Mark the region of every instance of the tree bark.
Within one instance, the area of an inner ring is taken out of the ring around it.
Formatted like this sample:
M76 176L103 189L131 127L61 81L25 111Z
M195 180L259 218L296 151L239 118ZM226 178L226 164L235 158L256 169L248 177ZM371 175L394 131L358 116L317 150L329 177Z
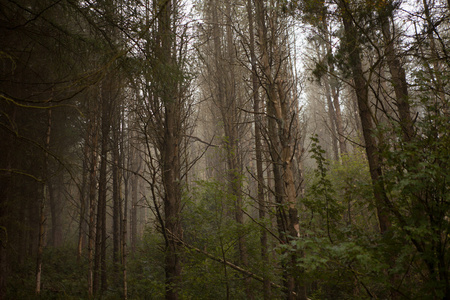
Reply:
M52 246L55 247L59 247L62 243L62 227L61 220L62 212L60 194L60 190L62 186L61 180L62 178L62 174L59 176L49 180L47 185L48 191L48 198L50 207L52 224L51 226ZM57 182L53 182L54 179Z
M95 271L94 274L94 293L100 292L101 295L107 288L106 252L106 213L107 175L107 158L109 150L110 116L111 98L102 90L106 87L102 85L101 109L102 107L101 118L101 145L99 177L97 212L96 232L94 264Z
M128 171L124 170L124 201L123 208L122 241L122 245L121 249L122 257L122 267L123 289L123 298L126 300L128 295L127 274L127 257L128 253L127 242L127 234L128 200L129 198L128 193L129 179L130 175Z
M42 185L42 194L40 199L39 208L39 225L38 246L37 251L36 274L36 280L35 293L40 296L41 288L42 266L44 244L45 226L45 207L48 194L48 183L50 179L48 176L49 162L50 141L51 137L52 121L52 109L48 107L47 112L48 121L45 142L44 165L42 177L43 178Z
M119 130L120 126L120 112L117 106L114 111L114 116L112 122L113 123L112 130L112 158L113 162L112 169L113 188L112 192L113 202L113 254L114 272L118 274L119 267L120 255L121 233L120 227L121 223L120 213L121 199L120 187L121 185L121 179L119 167L120 157L120 148L119 150L120 142Z
M344 134L344 128L342 119L342 115L339 100L339 84L337 78L334 77L335 67L333 62L328 58L333 55L332 50L332 41L331 36L329 30L327 18L326 14L324 9L323 20L323 28L325 28L326 50L327 62L328 66L327 83L331 92L332 104L334 111L334 115L336 126L337 133L337 137L339 144L340 155L346 154L347 152L346 144Z
M165 74L160 77L161 84L165 86L164 90L156 92L156 97L161 103L163 108L161 121L162 119L165 124L160 124L162 133L158 144L161 157L162 177L162 182L164 190L164 195L163 199L164 207L164 224L166 240L165 255L165 261L166 289L165 299L170 300L174 300L179 299L179 292L181 280L181 273L182 269L181 265L180 250L176 243L176 239L182 239L182 232L180 216L181 210L181 164L180 159L181 155L180 148L182 144L182 106L180 102L184 95L182 95L176 78L172 78L175 74ZM175 52L175 45L173 41L173 37L175 33L175 27L174 20L176 12L176 0L173 1L169 0L158 4L158 37L159 43L156 55L163 68L168 68L172 69L176 67Z
M445 114L448 114L448 106L446 102L446 95L443 84L441 60L439 55L438 48L436 45L436 39L434 33L436 29L431 16L428 0L422 0L423 5L424 9L425 17L427 24L427 33L430 50L430 56L433 66L432 70L428 65L427 61L427 66L429 70L431 78L435 85L437 97L440 98L440 103L444 104L443 109Z
M279 40L280 36L273 34L270 43L273 51L269 53L269 45L264 4L262 0L256 0L256 12L258 28L259 42L261 53L262 81L267 94L267 104L269 149L272 161L275 187L275 196L277 204L277 220L280 239L287 243L292 239L299 237L300 233L298 214L296 205L297 200L292 161L295 153L293 137L296 136L292 131L291 125L295 116L290 108L291 103L286 92L286 81L281 74L284 68L283 50ZM296 267L295 258L299 253L293 253L291 257L292 261L284 261L283 266L285 276L284 280L288 292L287 299L306 299L306 288L298 281L301 271ZM271 15L269 23L273 32L279 32L278 21L275 9Z
M264 182L263 163L262 152L261 131L260 100L258 88L258 84L257 61L255 51L254 22L254 18L252 0L247 0L247 9L249 32L249 46L252 72L251 74L253 103L254 117L255 127L254 131L255 139L255 153L257 177L257 198L259 217L263 222L265 218L266 205L264 195ZM263 271L263 298L267 300L271 299L271 289L270 280L268 279L267 268L269 264L267 232L263 227L260 232L261 254L261 258L264 266L266 267Z
M77 256L77 261L80 261L81 259L83 249L86 243L86 234L87 230L88 211L87 207L89 207L88 197L87 193L88 177L88 171L89 149L89 130L86 129L86 134L84 142L83 153L82 181L79 195L80 199L80 213L78 227L78 233Z
M387 231L391 225L387 207L389 203L382 178L382 173L380 157L377 142L375 138L375 128L372 121L373 116L370 108L368 94L368 83L364 75L360 54L361 50L358 41L359 34L355 26L352 22L353 19L347 2L340 0L339 6L344 27L344 36L345 46L349 56L349 63L351 67L358 108L363 134L373 188L380 229L380 232L383 233Z
M133 148L131 156L131 169L133 173L130 175L131 187L131 195L130 228L130 245L132 255L136 250L137 242L138 238L137 233L137 214L138 198L139 178L138 174L139 174L142 164L142 162L138 152L135 148L134 150Z
M389 67L393 87L395 92L397 108L399 116L399 121L403 134L403 138L405 142L409 142L413 138L414 132L413 121L411 117L411 111L409 103L408 88L405 71L401 64L396 51L394 38L392 36L388 17L383 15L381 18L381 22L382 30L385 41L385 50L386 60Z
M98 128L97 124L98 122L97 109L98 105L94 103L88 122L88 141L90 149L89 158L89 218L88 251L88 259L89 263L88 280L88 293L90 298L93 297L95 292L94 287L94 262L95 240L95 234L96 230L95 225L97 186L97 171L98 157L97 153L98 149Z
M329 80L329 76L330 75L326 74L326 79L324 83L325 87L325 94L327 102L328 112L330 123L330 127L331 135L334 157L335 160L338 161L340 156L339 154L338 145L338 137L339 137L336 126L336 115L333 103L330 84Z
M339 90L338 83L336 79L337 78L331 78L331 75L329 78L330 89L331 89L333 105L334 105L336 127L338 136L340 155L346 154L347 153L347 149L344 132L344 128L342 119L342 115L340 107L339 98Z
M233 40L232 15L231 10L232 1L226 1L225 13L226 23L226 48L227 65L223 68L227 71L224 75L222 70L216 69L218 78L222 73L225 80L225 95L224 102L219 103L220 106L226 139L225 147L227 155L229 189L231 193L235 198L235 205L234 209L235 215L235 220L239 225L244 225L242 192L241 188L242 184L241 180L242 166L239 158L240 154L239 142L240 138L239 131L239 120L238 101L236 93L235 68L234 69L235 59ZM244 267L248 267L248 255L244 236L242 232L238 230L238 248L240 260ZM245 279L245 288L247 299L253 299L253 294L250 285L250 278ZM216 3L215 13L217 14L218 3ZM216 37L215 41L219 40ZM218 56L216 59L220 59Z

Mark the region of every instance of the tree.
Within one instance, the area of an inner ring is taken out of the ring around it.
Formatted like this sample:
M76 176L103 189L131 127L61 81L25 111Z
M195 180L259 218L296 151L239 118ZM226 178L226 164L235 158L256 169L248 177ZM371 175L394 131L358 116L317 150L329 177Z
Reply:
M283 19L279 19L276 8L268 16L263 1L256 1L256 16L258 27L259 44L261 55L261 79L263 87L266 92L268 124L267 133L268 144L273 170L275 190L274 188L277 210L277 223L281 241L286 244L293 238L300 236L300 232L297 205L297 190L295 185L293 165L292 163L298 140L298 132L292 131L292 125L296 116L296 110L291 106L296 102L292 100L287 92L288 84L285 77L286 67L283 63L286 59L286 54L282 45L286 42L286 35L278 36L273 34L279 30L283 31L283 26ZM299 299L306 299L306 289L298 280L300 269L289 273L286 268L288 262L284 262L285 274L285 284L288 291L288 299L294 299L295 293ZM296 254L293 254L291 260L296 261ZM271 40L269 40L268 30L271 31ZM273 53L269 47L269 43L273 48ZM266 24L270 24L269 28Z
M60 219L55 210L54 192L53 185L55 176L63 169L66 174L72 175L70 154L76 141L76 130L66 123L66 116L75 119L75 110L71 111L67 108L76 103L83 88L90 80L88 75L82 83L80 79L80 70L83 63L76 65L75 60L81 56L72 54L82 43L72 35L77 29L70 17L66 18L72 11L68 3L55 3L49 0L39 3L23 2L1 3L2 14L0 31L6 46L2 49L1 86L1 126L2 136L7 143L2 151L4 155L1 163L3 187L5 191L0 204L7 214L3 215L1 221L7 239L2 238L1 254L2 258L1 290L4 297L8 265L22 266L27 256L37 260L37 269L34 290L40 294L40 279L45 269L42 254L47 242L44 238L46 212L43 208L45 203L50 200L51 220L53 227L53 243L57 245L59 236L56 226ZM63 132L67 142L64 149L57 144L64 141L53 138L61 136ZM68 197L60 197L59 201L62 206ZM51 109L51 119L46 115ZM59 185L56 190L64 188ZM21 223L16 220L26 220ZM41 182L45 182L45 189ZM63 18L65 23L60 23Z
M263 154L261 133L262 121L261 114L263 110L260 106L261 106L258 81L258 73L256 53L255 31L254 26L255 18L253 0L248 0L247 3L248 27L249 33L249 45L251 69L252 94L253 98L254 126L255 152L256 165L258 216L263 221L266 216L266 208L267 204L265 200L264 190L265 182L263 170ZM263 227L260 232L261 252L261 259L265 265L269 265L268 250L268 242L267 231ZM270 282L265 271L263 285L263 296L265 300L270 299L271 295L270 287Z
M181 211L182 181L182 158L185 135L184 134L188 112L188 81L185 73L187 68L184 64L185 38L185 31L179 24L179 2L169 0L157 3L153 3L154 7L147 6L147 27L154 29L147 38L143 55L146 59L146 63L149 69L143 70L144 82L142 90L145 94L142 105L145 109L140 115L146 149L145 153L148 158L150 177L151 191L159 190L160 194L153 193L154 207L165 242L164 250L165 258L165 299L179 299L181 276L181 264L180 249L176 241L183 237L180 215ZM162 212L160 208L156 196L161 196L162 204ZM151 22L149 17L152 9L155 13Z
M344 46L348 54L348 63L350 66L353 78L354 86L356 93L359 112L368 160L373 185L380 228L381 233L386 232L391 225L386 208L389 203L386 193L382 176L381 162L378 145L375 139L375 127L372 120L373 118L369 101L369 83L365 77L362 65L359 41L359 34L356 25L354 24L349 4L341 1L339 5L342 21L344 28Z
M394 1L307 1L219 0L195 1L189 13L179 0L9 1L0 3L0 140L0 298L25 299L38 295L42 298L151 297L159 298L296 299L424 298L445 299L450 298L449 203L449 110L449 4L424 0L414 6Z
M238 71L236 52L237 52L232 21L236 19L235 4L231 1L210 1L206 5L204 14L211 26L211 35L208 39L207 50L212 52L212 57L204 61L208 76L206 92L211 99L220 116L217 121L223 132L223 146L226 165L225 172L229 192L235 197L234 207L228 208L233 212L235 221L243 227L244 223L244 199L242 190L243 184L243 165L242 142L245 132L245 126L240 108L244 107L244 102L241 98L241 83L236 79ZM248 256L244 232L237 232L239 259L243 267L248 267ZM248 278L246 282L246 292L249 299L253 298Z

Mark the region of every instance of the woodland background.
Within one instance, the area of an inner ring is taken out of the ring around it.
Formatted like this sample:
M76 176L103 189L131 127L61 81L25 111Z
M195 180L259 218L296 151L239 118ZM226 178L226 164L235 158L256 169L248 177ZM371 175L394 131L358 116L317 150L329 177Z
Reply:
M450 299L450 133L449 96L450 64L450 3L439 0L196 0L191 2L175 0L0 0L0 299L368 299Z

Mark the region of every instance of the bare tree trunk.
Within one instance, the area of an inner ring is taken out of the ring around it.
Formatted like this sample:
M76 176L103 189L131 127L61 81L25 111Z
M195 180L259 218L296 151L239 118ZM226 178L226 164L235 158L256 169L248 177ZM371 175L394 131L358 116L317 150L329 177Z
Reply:
M129 156L129 167L131 171L128 176L129 188L131 187L131 200L129 214L130 212L129 230L130 233L129 238L130 246L130 250L131 256L136 251L137 241L138 241L137 228L137 212L138 200L139 184L140 176L139 178L140 171L142 167L142 159L140 155L138 146L136 145L130 146L131 148ZM132 133L132 139L136 138L134 133ZM128 214L128 206L125 206L125 208ZM130 195L127 194L127 197L130 197Z
M0 299L6 299L7 289L7 280L9 263L7 249L8 245L7 234L7 229L1 226L0 231ZM9 173L6 177L0 177L0 219L4 220L8 213L7 205L6 204L9 199L9 192L11 181L11 177ZM11 169L11 160L9 159L11 155L11 149L3 149L3 146L0 147L1 154L6 152L5 158L6 166L0 163L1 168L6 167L5 169ZM1 132L0 135L5 143L5 145L11 145L9 136L5 136Z
M167 110L166 117L165 142L163 148L164 152L163 157L163 182L165 190L164 205L165 227L169 237L166 247L166 299L170 300L179 298L178 293L181 271L181 263L177 245L172 235L178 238L182 236L180 217L181 203L181 190L179 178L179 165L178 141L176 137L175 130L176 130L173 118L173 114L175 113L176 107L166 107Z
M121 251L122 255L123 285L123 298L126 300L128 295L127 276L127 256L128 252L127 245L127 229L128 203L129 195L128 197L129 176L130 178L129 172L124 170L124 196L123 213L122 236L122 247Z
M119 150L120 142L120 133L119 129L120 125L120 112L117 106L114 112L112 131L112 157L113 161L112 170L113 188L112 192L113 202L113 253L114 273L118 273L119 269L121 236L120 226L121 220L120 216L121 196L120 189L121 183L121 179L119 167L120 159L120 148Z
M0 299L6 299L7 291L7 284L8 270L10 266L10 261L7 249L9 248L9 242L8 237L7 224L2 222L2 227L0 227ZM10 214L10 210L7 205L11 198L10 193L12 182L11 172L6 172L0 176L0 220L6 220L6 217ZM2 140L2 144L0 146L0 152L3 158L0 162L0 168L7 170L12 170L12 165L13 149L16 149L14 140L10 134L2 130L0 132L0 140ZM24 213L23 205L18 205L19 211L18 217L21 217ZM14 123L15 121L15 113L11 113L11 118ZM13 112L16 108L15 105Z
M429 7L428 0L422 0L424 8L425 16L427 24L427 31L428 39L430 50L430 56L433 66L433 68L428 67L431 77L435 84L436 91L437 97L440 97L440 102L444 105L443 109L445 114L448 114L448 107L446 101L446 95L443 84L442 71L443 71L438 51L438 47L436 45L436 39L434 33L436 29L432 19Z
M228 71L225 76L226 80L225 91L225 105L221 106L225 135L227 139L226 152L227 150L228 168L230 189L236 200L235 207L235 219L238 224L244 225L243 208L243 203L241 186L242 186L241 180L242 166L239 157L240 157L239 142L240 138L239 133L239 120L238 101L236 93L236 86L235 77L236 73L234 69L235 59L235 52L233 42L233 35L231 5L231 1L226 1L226 45L228 66L227 67ZM247 250L243 233L239 231L238 242L239 256L242 264L246 269L248 266L248 257ZM245 278L245 288L247 299L253 299L253 293L250 286L251 278ZM222 70L216 70L219 72Z
M49 162L49 154L51 133L52 123L52 108L47 109L48 122L46 135L45 142L44 165L42 177L43 178L42 193L40 200L39 217L39 227L38 248L37 252L36 273L36 283L35 292L38 296L41 291L42 264L44 244L45 226L45 207L48 190L47 186L50 179L48 176Z
M7 287L8 262L8 256L6 251L8 244L7 245L6 233L7 235L6 229L0 227L0 299L6 299ZM1 189L2 188L7 188L8 184L7 179L2 179L0 185L0 198L8 193L6 191ZM7 198L3 198L0 202L0 204L3 208L3 199ZM4 216L2 212L0 212L0 218Z
M140 171L142 163L139 154L136 149L133 149L131 156L131 166L133 173L130 178L131 182L131 207L130 231L131 229L130 242L131 250L132 254L135 252L137 243L137 215L138 195L139 179L138 172Z
M291 124L296 116L290 108L291 102L286 92L286 78L281 78L284 69L283 60L284 51L279 39L283 37L272 34L280 30L275 10L271 12L269 24L272 31L270 44L273 52L269 54L269 43L266 22L266 15L263 1L256 0L256 10L259 38L259 44L261 52L262 79L267 95L267 102L269 150L271 155L273 167L275 187L275 196L277 204L277 221L281 239L286 242L290 241L291 237L299 237L300 233L298 214L296 207L297 199L292 162L295 152L294 148L296 135L292 130ZM285 276L285 284L288 292L287 299L306 299L306 288L298 281L301 271L296 267L295 258L299 253L293 253L289 262L285 261L283 265Z
M88 259L89 263L88 280L88 293L90 298L93 297L95 292L94 287L94 261L95 239L95 223L96 205L97 183L97 162L98 154L97 156L98 144L98 129L97 122L98 118L97 113L97 105L95 102L88 124L88 132L90 152L89 155L89 218L88 251Z
M166 248L165 268L166 272L166 300L172 300L179 299L179 294L181 270L181 263L178 246L175 239L182 239L182 232L180 219L181 207L181 193L180 170L180 155L179 151L180 141L180 130L178 122L179 108L174 100L174 102L165 103L166 107L164 131L164 141L162 145L162 178L165 192L164 199L164 205L165 227L168 238Z
M59 247L62 242L62 226L61 222L62 210L60 200L60 194L61 184L62 175L49 180L47 185L48 191L48 197L50 208L52 224L51 228L52 240L52 247ZM55 179L57 182L53 182ZM55 188L55 183L57 184Z
M45 224L45 199L47 196L47 192L45 187L44 186L42 193L42 198L40 202L40 206L39 213L40 216L39 221L39 226L38 249L37 253L36 274L36 285L35 292L38 296L39 295L41 291L41 286L42 264L42 260L44 244Z
M89 134L90 134L88 130L86 130L86 133L83 150L83 160L82 177L82 181L80 191L80 213L78 227L78 232L77 261L80 261L81 259L82 252L86 242L87 222L88 215L87 212L88 212L87 207L89 206L87 194L87 185L89 152Z
M334 155L334 159L337 161L339 160L338 139L338 133L336 127L336 116L332 98L331 91L328 74L327 73L326 78L326 79L324 83L327 103L330 126L332 145Z
M342 119L342 115L340 107L339 98L339 90L338 83L336 79L337 78L331 78L331 75L329 79L333 103L334 106L336 127L338 136L340 155L346 154L347 152L347 148L344 133L344 128Z
M102 86L101 109L102 107L101 118L101 145L99 179L98 193L96 233L94 265L95 270L94 275L94 293L100 292L101 295L107 288L106 251L106 216L107 172L107 157L109 149L109 144L110 120L111 116L110 111L110 107L112 102L110 96L103 90L106 86Z
M385 40L385 47L386 60L390 71L392 83L396 97L396 102L400 121L400 125L402 129L404 141L406 142L411 141L414 134L414 130L410 107L409 103L408 88L405 71L400 62L397 56L397 52L395 46L395 41L391 33L389 21L389 18L386 16L381 19L382 25L382 30Z
M124 300L128 300L127 260L128 250L127 237L128 231L128 215L129 185L131 172L130 171L131 149L132 148L131 141L131 137L129 137L125 140L126 133L129 132L124 128L129 125L131 122L126 121L125 113L125 109L123 106L121 114L121 122L123 122L122 126L120 126L120 145L121 155L119 156L119 160L121 175L123 179L124 196L121 202L121 216L122 220L121 227L121 246L120 251L121 255L122 275L122 296Z
M207 12L211 18L213 55L214 64L211 68L210 74L213 79L213 86L217 88L211 92L214 102L220 113L224 133L225 137L224 142L224 148L226 155L226 163L228 183L227 183L229 193L234 196L235 201L233 210L235 222L241 225L244 223L242 184L242 162L240 158L241 154L239 144L241 131L239 122L240 114L238 109L239 103L236 90L236 70L235 66L236 62L235 48L233 42L233 27L232 22L233 18L232 5L234 5L233 1L224 2L225 7L224 12L221 9L221 2L216 0L209 1ZM241 230L238 230L238 236L237 251L239 256L240 262L243 266L248 266L248 256L244 234ZM248 299L253 299L253 293L250 287L251 278L245 278L245 290ZM222 27L224 34L224 39L221 39L222 35Z
M258 88L258 84L257 63L255 51L254 22L254 18L252 0L247 0L247 9L249 29L250 38L249 45L252 73L252 85L253 103L255 126L255 151L257 175L257 197L259 217L262 222L265 218L266 205L264 194L264 184L263 163L262 152L261 131L260 100ZM267 269L269 264L267 232L263 227L260 232L261 256L262 261L265 268L263 271L263 298L267 300L271 299L271 288L270 281L268 278Z
M332 107L334 107L334 115L336 126L337 133L337 137L339 144L340 155L346 154L347 152L346 144L344 134L344 130L340 105L339 100L339 84L337 78L334 77L335 67L333 62L328 62L328 66L327 83L331 92L332 103ZM323 28L325 29L326 49L326 56L329 57L333 56L332 49L332 41L331 36L329 30L328 20L324 9L323 20Z

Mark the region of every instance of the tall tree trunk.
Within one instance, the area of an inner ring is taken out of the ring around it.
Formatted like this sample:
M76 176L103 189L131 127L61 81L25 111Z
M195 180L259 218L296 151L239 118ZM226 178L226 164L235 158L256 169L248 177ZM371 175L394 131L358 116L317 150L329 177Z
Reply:
M142 163L138 152L134 149L131 155L131 166L133 173L130 177L131 185L131 193L130 228L131 233L130 234L130 241L131 251L132 255L135 252L137 243L137 217L138 195L139 179L138 172L140 171Z
M261 59L263 82L267 95L267 103L269 146L273 167L275 187L275 196L277 203L277 221L281 239L286 243L290 241L291 237L299 237L300 233L298 214L296 206L297 200L292 161L295 153L293 137L297 136L292 132L291 124L296 116L290 108L290 100L286 92L286 78L281 78L284 68L283 47L278 39L282 38L273 34L270 42L273 52L269 53L269 45L264 4L262 0L256 0L256 11ZM306 288L298 281L301 271L296 266L296 257L300 253L293 253L291 257L292 261L285 261L283 265L285 276L285 285L288 291L287 299L306 299ZM269 22L272 32L279 32L278 18L274 9Z
M344 1L339 2L344 28L345 47L349 55L349 63L351 67L358 107L366 150L372 182L379 224L381 233L386 232L391 225L387 207L389 203L382 178L382 171L380 157L376 140L374 136L374 132L375 128L372 121L372 114L369 103L368 90L368 83L364 76L360 54L360 47L358 43L358 32L352 21L353 20L348 3Z
M335 67L333 62L327 59L328 65L327 84L331 92L332 104L334 111L334 116L336 125L337 137L339 144L340 155L346 154L347 152L346 144L344 134L344 130L340 105L339 100L339 86L338 79L334 77ZM322 16L323 21L323 25L326 42L326 58L332 57L332 39L329 30L328 20L325 9L324 12Z
M123 282L123 298L126 300L128 295L127 274L127 256L128 252L127 243L127 230L128 204L129 194L128 196L129 190L129 179L130 175L129 171L125 170L123 175L124 181L124 196L123 213L122 236L122 245L121 249L122 257L122 266L123 274L122 272Z
M35 292L38 296L41 291L42 264L44 244L45 226L45 208L46 200L48 193L48 188L47 186L50 179L48 174L49 168L49 157L50 143L52 124L52 109L48 107L47 112L48 121L45 142L44 165L42 177L43 179L42 190L42 194L40 199L39 218L39 227L38 246L37 251L36 274L36 283Z
M139 178L140 171L142 167L142 159L140 155L138 146L133 146L130 151L129 158L129 166L131 171L128 178L129 186L127 187L131 187L131 200L129 212L130 214L129 228L130 232L129 238L130 246L130 252L132 256L135 251L137 244L138 239L137 230L137 208L138 204L139 184L140 176ZM132 140L136 138L134 131L131 137ZM128 205L124 208L128 210Z
M254 19L252 0L247 0L247 9L249 32L250 39L249 40L249 45L252 73L251 77L252 81L252 87L253 103L255 127L254 131L255 139L255 152L257 176L257 197L259 217L261 221L265 221L265 217L266 206L264 194L264 184L263 161L262 152L261 131L260 100L258 87L257 61L255 52ZM264 300L268 300L271 299L271 288L270 281L268 277L267 270L269 263L267 232L263 227L260 232L261 253L261 257L263 264L265 267L263 271L263 296Z
M8 244L8 234L6 226L4 227L0 227L0 299L6 299L7 289L7 280L9 263L7 250ZM0 177L0 220L5 220L5 218L8 214L7 203L9 199L9 192L11 181L11 174L2 175ZM10 158L11 154L11 150L3 147L5 146L0 146L0 150L2 154L5 153L5 161L6 165L0 164L1 168L5 167L6 170L11 170L11 162ZM11 140L8 134L4 140L5 145L11 145L10 143L6 143ZM0 132L0 136L3 138L4 137L3 132Z
M440 100L441 103L444 104L443 109L445 114L448 114L448 106L446 102L446 95L443 84L441 60L439 55L438 48L436 45L436 41L435 34L436 28L432 18L428 2L428 0L422 0L423 5L424 9L425 17L427 24L427 33L430 50L430 58L434 68L429 68L427 61L427 66L429 70L431 77L434 82L436 91L436 95Z
M181 263L178 251L176 240L182 236L180 217L181 203L180 170L180 166L178 148L178 142L175 124L173 117L176 113L177 108L172 105L168 105L166 115L165 142L163 148L164 152L163 157L163 182L165 191L164 204L165 227L169 237L168 243L166 246L166 299L171 300L178 299L179 287L181 272Z
M77 261L81 261L82 252L86 242L87 222L88 217L89 219L87 208L89 205L87 194L88 176L88 171L89 149L89 132L90 131L86 130L86 134L84 142L83 153L82 181L80 190L80 211L78 227L78 233L77 256Z
M182 238L182 232L180 216L181 210L181 170L180 153L182 130L181 124L182 120L181 112L182 108L179 102L183 96L179 90L178 80L174 78L174 74L165 74L161 79L165 87L163 91L158 91L159 100L162 102L163 110L162 138L159 143L159 151L161 155L162 177L162 182L164 190L164 224L166 240L165 257L166 290L165 299L170 300L179 299L179 292L181 280L181 262L177 240ZM173 40L175 33L175 29L176 1L169 0L158 4L158 38L160 43L156 54L163 68L175 69L176 63L174 56L176 52Z
M111 145L112 149L112 157L113 161L112 170L113 188L112 192L113 202L113 255L114 271L115 275L118 275L120 259L121 232L120 228L121 222L120 214L121 210L121 192L120 194L121 179L119 167L120 159L120 130L120 111L117 106L114 110L112 122L112 141ZM116 279L119 278L115 276Z
M49 180L47 185L48 191L48 198L50 207L52 224L51 228L52 244L53 247L59 247L62 242L62 225L61 218L62 214L61 201L60 196L62 195L60 190L62 186L62 173L61 176L58 176L53 179ZM57 182L53 182L54 179Z
M327 73L326 78L326 79L324 83L325 87L325 94L327 102L328 112L330 124L331 137L332 141L332 146L335 160L338 161L339 159L338 141L339 137L336 127L336 116L332 98L331 87L330 88L329 77Z
M342 155L347 153L347 148L344 133L344 128L342 119L342 115L339 100L339 88L337 79L330 76L329 77L329 81L332 97L333 104L335 113L336 131L337 129L338 139L339 143L340 155Z
M229 193L234 196L235 201L233 210L235 221L239 224L243 225L244 221L242 208L243 204L241 185L241 178L242 166L239 158L240 154L239 147L239 125L238 125L239 113L237 107L235 71L234 65L235 59L233 39L232 16L231 8L232 1L225 2L225 12L220 15L221 10L219 1L210 1L208 9L210 10L212 21L213 44L215 65L212 71L212 76L215 80L214 84L217 88L212 92L216 107L219 109L225 137L224 147L226 155L228 186ZM243 234L239 229L238 234L238 254L240 259L240 263L244 266L248 266L248 255ZM252 299L253 295L250 286L250 278L245 278L245 290L248 299ZM222 34L221 30L222 23L225 23L225 40L221 39ZM228 281L227 283L227 297L229 296Z
M88 280L88 293L90 298L92 298L96 291L94 288L94 262L95 240L96 227L95 222L96 208L97 182L98 154L97 156L98 146L98 128L97 103L93 103L93 108L88 121L88 135L89 139L88 141L90 149L89 158L89 192L88 196L89 202L89 221L88 225L89 230L88 239L88 259L89 263Z
M12 172L2 172L0 175L0 220L2 220L2 227L0 227L0 299L6 299L7 291L7 284L8 270L10 266L10 255L8 255L8 251L10 240L8 240L8 228L6 222L3 223L9 214L10 216L11 209L8 209L8 203L10 200L10 195L13 181L12 178ZM13 149L16 149L13 137L10 133L0 129L0 138L3 142L0 145L0 154L3 158L0 162L0 168L7 170L13 170ZM19 204L18 206L19 210L19 217L23 216L24 212L23 205ZM16 122L15 117L16 113L11 113L10 115L12 122ZM15 111L16 107L15 105L13 111ZM25 218L19 218L22 220ZM18 263L21 263L20 259Z
M239 115L236 91L235 72L234 68L235 60L235 53L233 41L232 14L231 9L232 1L226 1L226 43L227 67L228 71L225 76L226 80L225 89L225 103L221 104L221 108L225 134L227 140L226 147L228 166L228 175L231 194L235 197L235 220L239 225L244 225L243 204L241 175L242 169L240 160L239 139L240 141L239 130ZM239 230L238 243L239 255L241 263L244 267L248 267L248 256L245 242L244 233ZM245 288L247 299L253 299L253 294L250 285L251 278L245 278ZM217 70L218 73L223 70Z
M99 177L98 195L96 233L94 265L95 270L94 275L94 293L100 292L101 295L107 288L106 251L106 218L107 174L107 165L109 145L110 120L111 116L110 113L111 99L105 92L105 86L102 86L101 109L102 107L101 118L101 145Z
M236 93L235 67L234 65L236 60L235 56L233 40L232 15L232 1L225 2L225 11L219 18L220 6L220 2L216 1L211 1L209 7L212 19L213 44L215 64L212 77L216 79L214 84L217 88L213 93L213 98L220 112L225 138L224 146L226 155L228 186L229 193L234 196L235 201L234 212L235 221L240 225L244 224L243 205L241 171L242 173L242 164L240 160L239 139L239 121L238 101ZM248 266L248 255L243 231L238 230L238 254L240 259L240 263L244 266ZM253 299L253 294L250 288L250 278L245 278L245 290L248 299ZM221 41L221 26L223 17L225 20L225 40Z
M7 288L7 284L8 268L9 267L7 251L8 244L7 237L7 232L6 228L1 227L0 230L0 299L6 299ZM6 214L4 206L6 202L8 195L7 189L9 188L9 178L0 178L0 219L4 220L3 219Z
M41 291L42 264L43 256L44 243L45 227L45 204L48 191L44 185L42 192L42 199L40 200L39 217L39 230L37 255L36 270L36 283L35 292L38 296Z
M397 56L397 52L395 46L395 40L392 36L390 28L389 19L385 14L382 14L381 21L382 30L385 41L385 50L386 60L389 67L393 88L394 86L395 98L401 127L403 134L403 138L405 142L410 142L414 134L413 121L411 117L411 112L409 103L408 88L405 71L401 64L399 59Z
M435 35L439 36L436 25L432 18L429 5L428 0L422 0L427 26L427 32L431 61L434 68L430 68L428 61L426 64L435 87L436 92L436 107L441 107L441 110L436 112L437 116L442 115L448 118L449 116L448 87L445 91L445 81L448 80L447 73L443 72L442 62L442 56L447 57L446 60L448 64L448 58L446 51L447 50L446 45L439 47L436 44L436 39ZM435 273L438 279L445 287L443 299L450 299L450 270L448 261L445 254L449 250L444 246L446 242L440 240L437 245L433 245L434 251L439 260L436 262L437 268L437 272L432 268L429 267L430 274ZM443 55L439 54L439 48L444 51ZM439 139L437 131L434 138ZM432 224L437 221L431 221ZM438 228L435 224L433 227Z

